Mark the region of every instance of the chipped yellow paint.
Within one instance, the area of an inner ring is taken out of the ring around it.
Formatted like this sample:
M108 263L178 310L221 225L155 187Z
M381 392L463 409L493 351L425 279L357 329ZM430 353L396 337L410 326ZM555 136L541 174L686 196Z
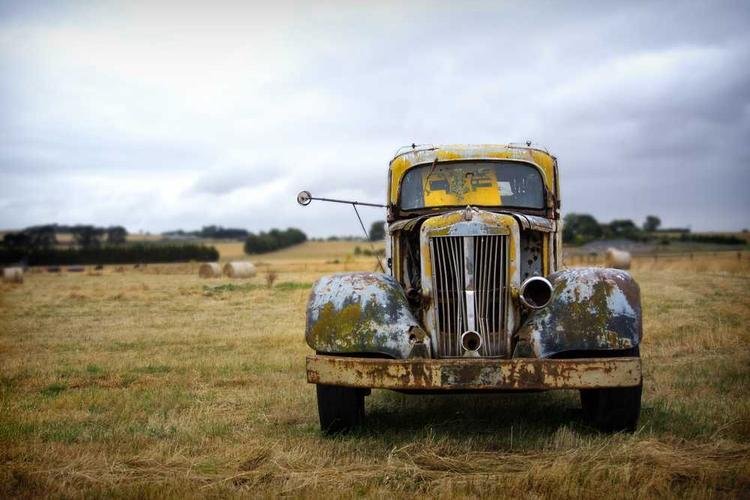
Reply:
M481 159L505 159L529 162L539 167L547 190L555 194L557 199L557 165L555 157L548 153L528 147L508 145L442 145L434 148L410 151L397 156L390 162L390 182L389 203L395 205L398 201L399 187L405 173L415 166L429 163L435 160L442 161L447 161Z
M481 180L485 185L480 186L474 186L469 173L464 174L459 168L456 176L455 172L447 175L445 171L441 172L437 170L428 178L423 179L424 207L431 207L473 205L486 206L501 205L502 203L495 171L490 169L483 176ZM435 181L444 181L446 185L456 184L453 188L437 189L433 190L430 186Z

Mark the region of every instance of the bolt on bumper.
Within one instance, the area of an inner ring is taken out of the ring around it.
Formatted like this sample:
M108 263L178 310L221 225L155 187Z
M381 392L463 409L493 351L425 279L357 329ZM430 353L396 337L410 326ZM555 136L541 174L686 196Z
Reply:
M306 357L308 383L342 386L402 390L431 390L440 391L463 390L531 390L576 389L637 386L642 383L641 360L636 357L612 358L552 359L517 358L513 359L474 358L468 359L413 359L401 360L347 357L326 355L315 355Z

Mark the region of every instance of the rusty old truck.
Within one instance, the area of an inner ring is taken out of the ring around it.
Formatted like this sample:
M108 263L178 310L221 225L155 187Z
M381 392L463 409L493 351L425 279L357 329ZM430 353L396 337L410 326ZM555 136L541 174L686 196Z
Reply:
M326 434L356 428L364 419L364 399L373 388L415 393L538 391L571 389L579 391L584 422L603 431L633 431L640 414L642 378L639 344L643 335L639 287L627 271L604 268L564 268L562 258L560 186L557 159L547 151L524 145L477 145L413 146L401 149L389 163L384 272L333 274L314 283L307 308L306 342L316 353L306 358L307 381L316 385L320 424Z

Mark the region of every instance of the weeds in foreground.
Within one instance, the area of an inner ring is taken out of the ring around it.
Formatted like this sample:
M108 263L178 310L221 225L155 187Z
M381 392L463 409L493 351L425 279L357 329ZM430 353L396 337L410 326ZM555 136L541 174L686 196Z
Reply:
M278 273L275 271L271 269L269 269L265 274L266 287L270 289L271 288L273 288L273 286L278 277Z

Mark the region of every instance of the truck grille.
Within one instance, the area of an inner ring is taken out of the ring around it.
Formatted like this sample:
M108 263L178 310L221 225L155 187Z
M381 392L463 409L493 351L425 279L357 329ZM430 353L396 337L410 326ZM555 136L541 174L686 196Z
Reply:
M437 356L442 357L454 357L463 355L460 341L462 333L472 329L480 333L483 342L478 354L485 356L502 356L507 354L506 337L504 330L507 288L507 236L492 235L488 236L448 237L434 237L430 239L430 246L433 276L433 297L436 315L436 334Z

